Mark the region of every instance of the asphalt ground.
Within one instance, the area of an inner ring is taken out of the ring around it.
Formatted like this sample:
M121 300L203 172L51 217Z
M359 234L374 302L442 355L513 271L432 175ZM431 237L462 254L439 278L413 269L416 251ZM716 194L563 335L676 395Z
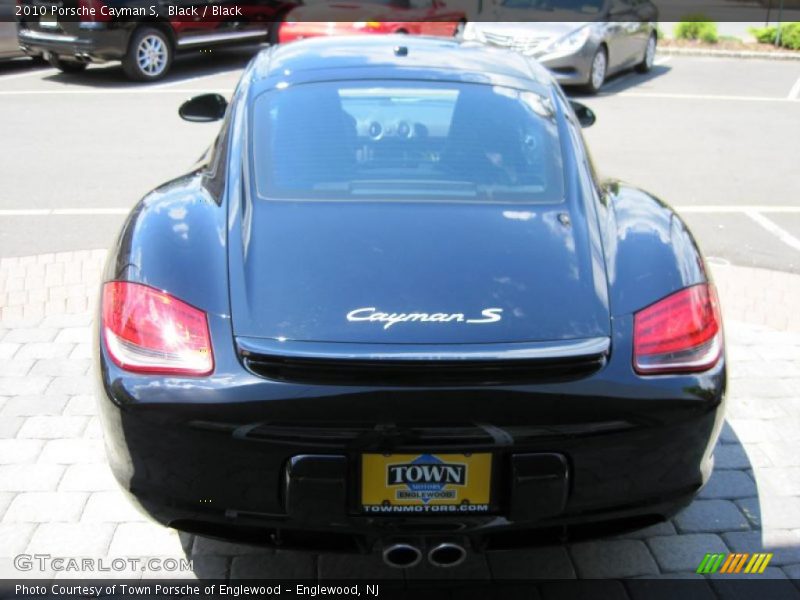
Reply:
M720 262L800 273L800 151L800 62L692 57L660 56L653 71L645 76L630 72L613 78L596 98L573 94L598 113L597 123L585 133L599 172L645 188L678 208L694 231L706 255ZM245 64L258 48L243 47L180 57L167 80L149 85L129 83L117 65L91 66L84 74L68 76L46 67L32 68L15 61L0 66L0 257L22 256L49 252L110 247L129 208L150 189L186 171L216 135L218 124L188 124L177 117L179 103L197 93L216 91L230 95Z

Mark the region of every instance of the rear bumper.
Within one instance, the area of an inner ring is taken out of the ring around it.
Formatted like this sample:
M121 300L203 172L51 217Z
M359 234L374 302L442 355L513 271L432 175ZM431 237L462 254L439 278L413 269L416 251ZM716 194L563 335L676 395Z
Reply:
M516 447L489 447L495 456L494 509L489 515L468 513L376 516L358 511L360 449L326 448L331 454L306 454L321 449L299 444L291 447L269 440L247 442L219 432L174 431L123 416L122 427L128 444L137 449L127 465L114 464L112 471L137 505L161 524L210 537L307 550L368 551L389 540L408 537L429 538L451 535L467 538L472 549L500 549L549 543L558 538L578 539L651 525L667 518L688 504L707 480L714 463L707 453L717 417L713 412L680 425L656 431L583 437ZM548 482L545 473L531 473L534 483L526 489L511 473L519 458L552 456L554 447L563 451L568 463L567 477ZM311 459L301 475L293 474L295 460ZM416 453L427 452L432 446L413 445Z
M630 352L619 342L608 364L595 374L575 381L548 384L466 388L372 388L275 382L251 374L224 344L215 344L216 374L203 380L138 376L120 371L108 359L102 346L98 352L98 393L110 466L120 484L148 514L165 525L217 537L311 549L369 550L379 541L411 535L429 537L456 532L477 549L538 543L547 537L526 535L532 531L585 532L598 525L620 528L646 525L668 516L686 504L707 480L713 466L712 451L724 418L725 360L708 372L683 376L637 377L630 367ZM442 453L491 452L493 459L490 512L397 516L371 515L360 511L360 455L370 453ZM519 473L519 461L530 456L562 456L565 470L561 474L534 458L532 471ZM211 317L212 339L230 332L228 321ZM310 462L298 465L298 457L310 457ZM627 329L631 324L618 320L617 327Z
M85 61L98 61L119 60L126 54L129 33L126 28L117 26L110 26L104 23L87 23L73 24L73 29L69 32L48 32L24 27L20 27L18 36L20 45L26 53L37 54L48 54Z

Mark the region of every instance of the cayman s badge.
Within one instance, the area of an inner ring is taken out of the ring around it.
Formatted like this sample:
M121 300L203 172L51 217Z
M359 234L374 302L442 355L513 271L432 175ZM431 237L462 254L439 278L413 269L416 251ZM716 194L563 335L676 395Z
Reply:
M503 308L486 308L481 311L481 316L477 318L467 318L464 313L425 313L421 312L401 313L389 313L380 311L375 307L365 307L352 310L347 315L347 320L351 322L371 322L384 323L383 328L387 330L395 324L407 322L440 323L448 323L453 322L471 324L485 324L499 322L502 318Z

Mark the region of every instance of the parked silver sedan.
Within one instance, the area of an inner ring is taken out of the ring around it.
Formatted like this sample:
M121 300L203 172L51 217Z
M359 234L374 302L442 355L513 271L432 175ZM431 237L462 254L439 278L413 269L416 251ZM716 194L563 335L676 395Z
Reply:
M469 22L463 30L463 39L514 49L535 58L551 70L562 85L579 85L593 94L599 90L608 76L629 68L635 68L641 72L648 72L653 65L657 42L655 19L658 11L649 0L515 0L502 0L491 13L496 22ZM562 22L541 22L531 20L544 17L565 18Z

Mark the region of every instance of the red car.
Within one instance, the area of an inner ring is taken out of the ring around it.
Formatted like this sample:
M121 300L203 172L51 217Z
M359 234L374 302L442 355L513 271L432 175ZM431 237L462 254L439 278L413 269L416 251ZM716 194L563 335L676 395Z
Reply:
M466 22L466 15L463 10L447 7L443 0L374 0L370 1L338 2L324 3L299 7L291 11L280 27L278 35L279 42L284 43L311 37L345 35L365 33L380 34L401 33L450 37L456 35L463 27Z

